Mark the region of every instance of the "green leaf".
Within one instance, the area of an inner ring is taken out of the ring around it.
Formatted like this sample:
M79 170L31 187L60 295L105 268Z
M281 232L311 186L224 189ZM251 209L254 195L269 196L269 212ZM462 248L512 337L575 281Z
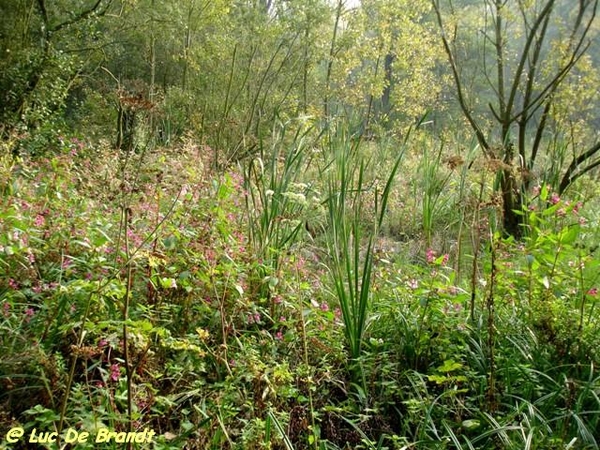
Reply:
M540 194L540 199L545 202L547 200L548 196L548 186L545 184L544 184L541 189Z
M561 230L559 237L559 241L563 244L572 244L577 238L579 234L580 229L578 225L574 226L572 226L568 228Z
M177 238L173 235L171 235L163 239L163 244L166 250L173 250L176 248L177 242Z
M166 277L161 277L160 282L162 288L167 289L176 288L177 286L176 280L174 278Z
M153 330L153 324L148 320L139 320L134 322L134 327L140 331L149 332Z
M244 290L241 285L237 284L234 286L236 290L239 294L241 296L245 295L244 294Z
M542 283L546 289L549 289L550 287L550 282L547 276L544 276L541 280Z
M474 429L480 426L480 421L475 419L467 419L462 422L462 427L466 429Z
M451 372L462 368L463 366L462 364L451 359L449 360L445 360L443 365L437 368L436 370L443 373Z
M434 382L437 384L442 384L448 381L448 377L447 377L443 375L429 375L427 376L429 380L430 381Z
M541 215L545 217L549 216L554 215L561 206L560 204L556 204L542 211Z

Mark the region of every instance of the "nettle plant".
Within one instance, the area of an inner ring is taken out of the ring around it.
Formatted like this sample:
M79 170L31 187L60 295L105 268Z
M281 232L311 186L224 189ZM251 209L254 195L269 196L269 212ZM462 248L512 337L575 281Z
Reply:
M524 260L515 272L515 284L525 290L522 299L530 317L538 326L543 336L556 345L558 353L573 359L581 358L597 360L597 338L589 339L595 336L599 325L594 313L600 279L598 272L600 262L594 254L593 244L588 243L588 236L593 236L593 225L585 218L582 202L571 202L562 198L547 185L534 188L531 201L524 212L527 222L526 240L516 249L524 253Z

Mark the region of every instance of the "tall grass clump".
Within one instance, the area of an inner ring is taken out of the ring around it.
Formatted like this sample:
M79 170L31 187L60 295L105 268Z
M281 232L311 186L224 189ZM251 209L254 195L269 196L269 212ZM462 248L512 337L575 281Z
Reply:
M374 162L360 153L360 139L354 141L343 128L329 135L330 159L322 171L327 187L328 230L327 244L330 260L329 266L345 329L345 335L350 356L351 371L354 382L365 386L364 374L360 367L360 359L365 329L369 313L375 241L383 221L391 188L403 154L403 146L399 151L389 172L382 178L384 186L380 186L378 177L367 179L370 170ZM372 217L366 220L365 215Z
M414 192L415 200L421 197L422 221L422 226L426 241L428 247L431 245L432 237L434 230L434 222L435 218L440 216L444 207L442 200L442 195L447 188L450 177L453 173L442 174L443 163L442 158L444 148L441 144L438 149L432 151L427 145L423 145L422 158L418 170L419 179L422 193Z
M269 144L261 141L259 155L251 159L245 171L246 209L248 216L250 240L254 247L256 253L266 267L278 270L282 253L293 244L304 227L303 213L307 204L311 187L302 181L302 176L305 172L314 138L313 127L303 123L290 122L275 124Z

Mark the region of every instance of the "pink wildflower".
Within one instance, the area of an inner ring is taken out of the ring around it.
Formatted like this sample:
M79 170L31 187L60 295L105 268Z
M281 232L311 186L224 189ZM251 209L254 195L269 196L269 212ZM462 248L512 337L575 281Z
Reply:
M5 301L3 304L2 308L4 317L8 317L10 313L10 309L11 307L9 303Z
M339 320L338 321L342 318L342 313L339 307L334 310L334 314L335 320Z
M212 249L208 248L210 249L206 249L205 254L206 259L211 265L215 263L217 258L216 252Z
M320 309L325 312L329 311L329 306L326 302L323 302L322 304L321 302Z
M554 193L552 193L550 199L550 203L552 203L554 205L558 204L560 202L560 198L558 194Z
M119 364L115 363L110 366L110 379L115 382L119 380L120 376L120 369Z
M587 293L587 295L592 296L596 296L598 293L598 289L596 287L592 287L594 288L589 289Z
M14 279L10 278L8 284L11 289L17 290L19 289L19 285L18 284Z
M145 399L141 399L136 402L138 409L138 410L142 411L146 409L149 405L147 400Z
M256 312L256 313L248 315L247 320L248 324L252 324L256 323L256 324L260 323L261 318L260 313Z
M426 252L426 257L427 263L432 264L435 260L436 253L435 252L433 249L429 248Z
M38 214L35 219L34 222L35 227L40 228L44 226L45 224L45 219L43 215Z
M298 257L298 258L295 265L296 269L301 272L304 270L306 264L306 260L302 257Z
M32 319L31 318L35 315L35 312L33 308L30 307L25 310L25 317L26 315L25 321L28 322Z
M281 330L279 331L277 331L275 335L275 339L278 340L282 340L283 338L283 334Z

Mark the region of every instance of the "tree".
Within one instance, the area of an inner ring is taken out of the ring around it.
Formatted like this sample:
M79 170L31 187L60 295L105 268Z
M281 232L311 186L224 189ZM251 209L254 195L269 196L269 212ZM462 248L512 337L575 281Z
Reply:
M503 202L503 225L506 233L517 237L522 234L523 217L519 213L534 170L547 143L545 138L557 101L559 89L564 86L569 75L586 54L590 44L590 36L599 0L560 1L556 0L484 0L478 13L482 20L480 35L480 60L475 65L486 81L486 92L467 92L467 68L474 63L465 61L460 57L461 33L467 27L458 17L460 13L448 1L448 9L443 9L441 0L431 0L444 49L448 60L460 109L474 133L485 156L497 162L500 189ZM557 187L561 193L574 181L600 164L600 142L585 148L577 148ZM486 110L478 109L477 100L483 96L487 102ZM486 132L487 124L491 124L491 132Z
M348 8L345 2L338 2L334 15L338 24L337 32L335 26L328 60L325 89L329 96L328 106L331 111L344 111L362 119L361 127L365 131L373 132L379 127L386 129L400 128L413 123L435 104L444 84L440 78L435 76L434 70L444 55L430 24L425 19L431 8L429 0L363 0L360 7Z
M40 127L55 112L63 107L67 95L82 71L96 45L88 45L90 40L98 37L90 27L99 17L105 15L113 0L96 0L84 2L71 0L49 3L45 0L18 0L9 7L3 7L2 11L8 12L9 17L2 17L2 29L3 53L0 57L0 68L3 75L0 78L0 86L2 93L0 117L5 126L3 133L9 133L16 127L23 125L25 129Z

